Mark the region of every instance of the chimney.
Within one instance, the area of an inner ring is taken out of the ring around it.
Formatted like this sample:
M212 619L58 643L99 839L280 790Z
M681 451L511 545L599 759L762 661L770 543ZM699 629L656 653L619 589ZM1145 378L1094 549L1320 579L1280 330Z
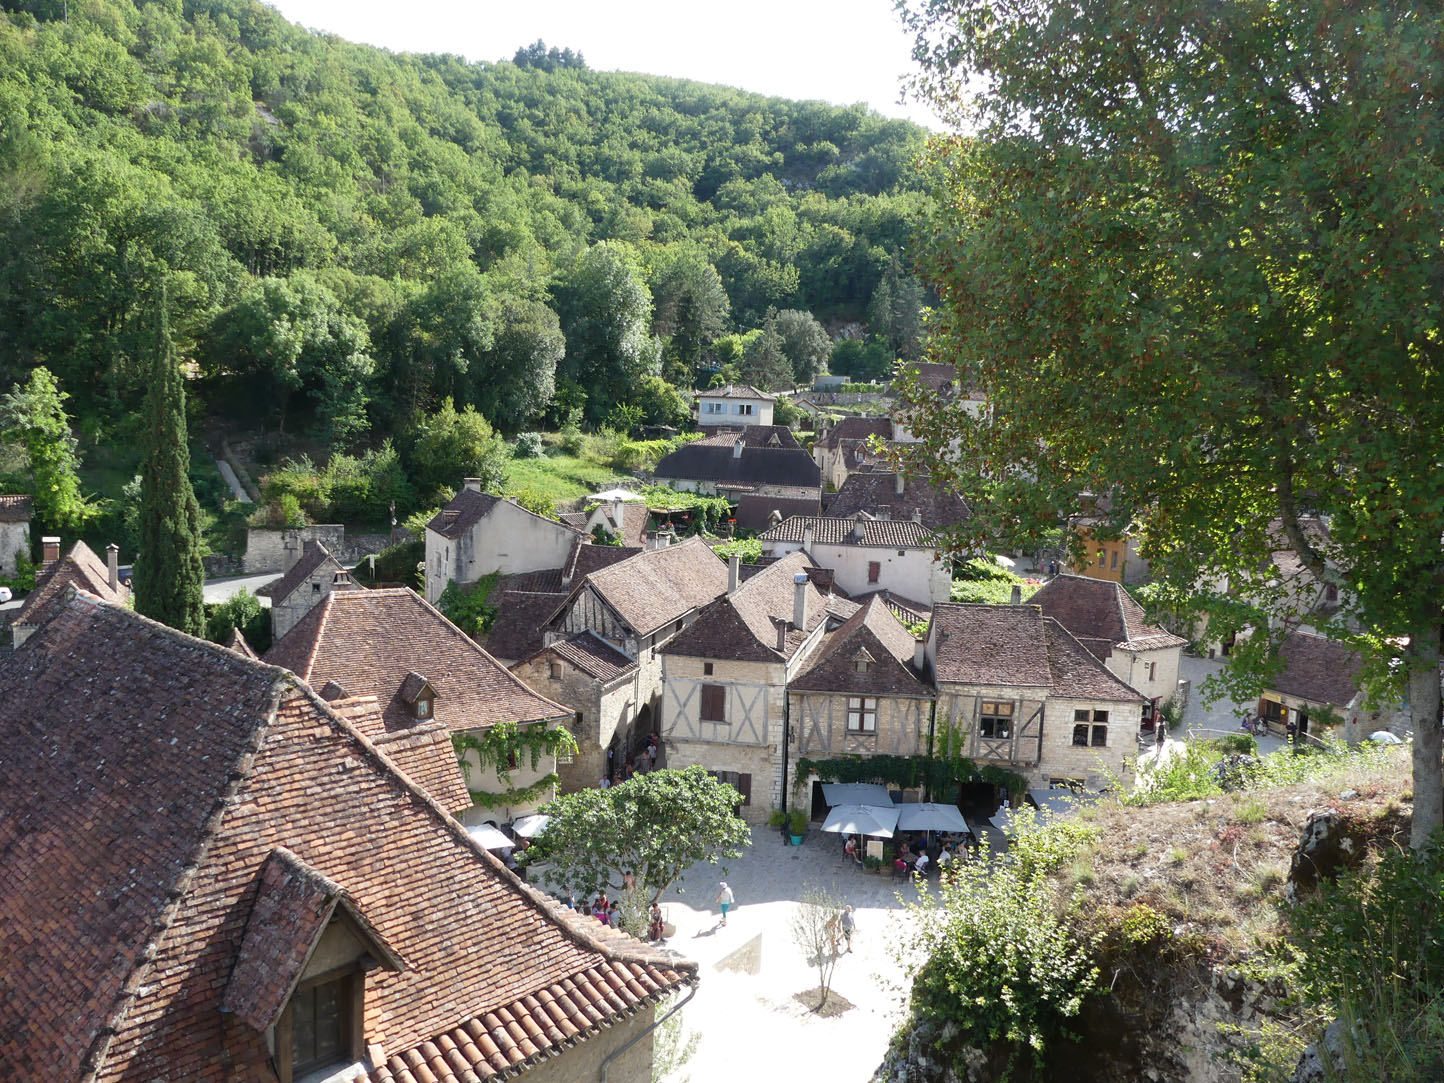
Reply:
M621 531L623 526L624 506L621 499L614 499L612 503L612 518L619 532Z
M45 571L57 563L60 557L60 538L55 536L42 537L42 563L41 570Z
M479 493L482 492L481 478L464 478L463 489Z
M802 548L810 553L814 539L813 527L810 521L804 523L802 537Z
M733 459L741 459L745 442L743 438L739 436L734 442L733 451Z
M861 514L856 518L852 532L852 537L854 541L861 542L863 539L865 531L865 521Z
M915 643L913 661L913 667L919 675L925 675L927 670L926 653L926 640L920 640Z
M878 505L876 509L876 517L881 520L891 520L891 505Z
M783 620L774 619L774 624L776 632L776 650L780 653L785 653L786 647L786 640L787 622Z
M919 507L914 510L912 517L912 521L921 525L922 521L921 507Z
M895 485L894 487L895 495L903 495L905 487L905 477L900 471L895 474Z
M1016 584L1012 587L1010 599L1010 604L1014 606L1018 606L1022 605L1021 586Z
M110 543L106 549L107 578L110 589L114 592L119 592L118 556L120 547L115 543Z
M739 587L740 577L740 555L734 553L728 560L728 587L727 591L729 595L735 593Z
M797 572L794 576L794 593L792 622L794 627L800 630L805 630L807 622L807 591L809 579L806 572Z

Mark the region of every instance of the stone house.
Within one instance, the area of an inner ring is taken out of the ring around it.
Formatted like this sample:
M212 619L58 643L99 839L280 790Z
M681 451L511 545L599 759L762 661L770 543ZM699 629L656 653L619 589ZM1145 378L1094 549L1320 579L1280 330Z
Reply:
M697 424L703 427L725 426L732 428L773 425L774 405L778 397L748 385L737 384L712 389L697 393Z
M582 718L579 761L566 777L577 786L596 785L602 776L616 771L656 732L663 678L659 650L696 620L706 605L726 590L729 570L701 538L692 538L671 547L645 551L587 574L541 619L539 652L554 648L549 656L527 655L524 670L531 687L544 694L556 696ZM552 680L552 663L566 679ZM588 719L595 712L596 730ZM611 650L600 651L597 642Z
M564 513L559 516L559 521L587 537L592 537L594 530L599 529L619 540L622 547L644 547L648 537L649 512L644 501L639 499L625 500L619 498L600 502L589 511Z
M119 581L118 567L119 549L114 543L108 546L104 563L83 541L76 541L64 558L60 556L60 538L48 537L42 540L42 563L35 588L14 613L9 626L13 647L18 648L64 602L71 591L81 591L116 605L129 605L130 589Z
M853 518L817 517L793 517L759 534L764 556L775 557L802 550L809 555L816 566L833 571L837 587L850 595L883 590L930 605L949 598L952 577L945 553L937 547L930 530L916 521L876 518L860 512Z
M1356 648L1309 631L1295 630L1284 637L1277 651L1283 666L1258 698L1257 712L1273 734L1285 735L1291 722L1299 733L1323 737L1320 716L1331 713L1344 722L1339 737L1355 743L1378 729L1403 729L1404 712L1401 706L1365 707L1361 690L1362 659Z
M0 578L8 578L17 575L19 558L29 559L30 550L30 526L32 502L28 495L14 495L0 494Z
M736 498L748 493L794 499L821 499L821 483L819 469L786 426L759 426L734 431L724 431L684 445L661 459L653 474L657 481L679 490L711 495L724 495Z
M813 446L813 457L819 469L823 485L830 490L837 490L853 472L874 468L881 455L872 448L873 438L887 443L892 437L892 423L887 417L846 417L819 434Z
M0 663L0 724L8 753L0 761L0 926L26 950L0 953L0 1000L6 1007L0 1079L60 1081L185 1080L189 1083L326 1080L456 1083L516 1078L546 1082L595 1078L605 1057L613 1080L642 1083L651 1079L651 1028L659 1000L697 981L696 965L574 916L518 880L357 726L295 677L82 594L66 598L25 645Z
M374 696L380 708L381 727L374 737L434 741L434 731L439 725L449 737L480 738L499 723L513 723L523 730L542 729L571 720L571 710L534 692L410 588L331 592L264 656L265 662L288 669L330 701ZM460 817L468 825L506 822L540 807L555 795L556 757L546 753L535 764L523 754L502 778L497 765L482 763L475 748L469 748L453 771L462 773L475 801Z
M1027 778L1029 788L1065 784L1100 789L1112 778L1125 779L1135 751L1145 697L1112 673L1060 624L1032 605L999 606L946 603L935 606L926 644L926 655L937 692L935 732L945 728L964 739L965 754L976 762L1008 767Z
M817 760L847 755L919 756L929 754L934 692L926 677L925 648L899 622L880 595L873 595L855 614L825 636L821 644L788 685L788 727L792 761L802 758ZM793 804L807 808L815 805L794 792Z
M321 542L307 541L298 560L281 578L258 589L255 595L271 599L272 641L280 640L317 604L333 591L363 589L353 581L349 573Z
M786 751L785 726L788 682L801 670L829 627L829 599L808 577L809 558L803 553L791 553L742 582L735 562L729 566L728 592L708 606L690 626L662 649L663 679L662 729L669 767L697 764L739 789L743 796L742 816L752 823L762 822L783 800ZM844 601L845 616L855 608Z
M435 604L450 581L465 586L495 572L513 574L560 567L565 563L578 534L573 528L520 507L513 499L482 493L479 479L465 479L462 490L427 524L425 536L425 597Z
M1055 619L1121 680L1144 695L1154 709L1170 701L1177 690L1180 660L1186 640L1148 623L1141 605L1118 583L1068 574L1062 574L1045 584L1030 599L1030 603L1040 608L1045 617Z

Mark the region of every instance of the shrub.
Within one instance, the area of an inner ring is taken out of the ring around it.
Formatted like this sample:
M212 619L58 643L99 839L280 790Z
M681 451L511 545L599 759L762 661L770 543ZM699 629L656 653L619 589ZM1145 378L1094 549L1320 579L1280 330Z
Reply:
M490 597L499 579L499 573L494 572L465 587L449 582L438 601L438 607L444 615L465 633L475 639L480 638L491 626L498 612L498 607L490 603Z
M793 809L789 814L788 818L789 832L795 836L801 836L806 833L808 826L808 816L802 809Z
M541 434L536 432L523 432L517 436L513 450L513 457L519 459L538 458L544 454L545 446Z
M550 497L543 493L530 489L520 489L510 494L516 501L518 505L538 515L549 518L556 518L556 502Z
M211 642L227 644L234 629L239 628L250 646L259 654L269 649L272 640L270 615L249 591L242 590L225 602L206 606L206 636Z
M379 582L398 583L420 590L422 586L422 574L417 569L417 565L425 560L425 545L423 539L414 539L385 548L376 555L376 577Z
M563 427L560 431L557 446L564 455L575 457L581 455L584 445L584 437L579 427L574 424Z
M1239 754L1258 755L1258 747L1257 742L1253 735L1245 733L1227 734L1211 740L1207 743L1224 755Z

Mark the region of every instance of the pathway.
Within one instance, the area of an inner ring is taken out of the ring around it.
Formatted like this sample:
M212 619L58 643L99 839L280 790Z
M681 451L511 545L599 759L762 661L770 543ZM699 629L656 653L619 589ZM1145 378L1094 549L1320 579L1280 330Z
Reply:
M1226 697L1208 706L1204 706L1201 688L1207 678L1221 671L1227 665L1224 660L1200 658L1184 654L1180 660L1180 678L1190 681L1189 699L1185 709L1183 719L1185 734L1188 739L1217 737L1222 733L1241 732L1240 723L1245 711L1252 712L1257 708L1254 700L1240 703ZM1278 751L1287 745L1282 738L1267 735L1256 737L1261 753L1267 754Z
M701 965L701 985L696 997L681 1014L684 1028L702 1035L695 1057L668 1083L735 1083L740 1080L820 1080L829 1083L862 1083L871 1077L904 1013L906 998L903 969L893 956L909 924L896 895L917 899L915 886L864 872L841 854L841 837L812 830L802 847L783 846L777 830L754 828L754 845L724 873L710 865L696 865L662 901L668 917L678 928L669 946ZM789 922L806 887L816 884L854 906L857 925L853 953L840 956L832 988L856 1006L835 1019L816 1018L791 997L817 985L817 974L793 942ZM724 928L713 901L723 878L732 886L737 902Z

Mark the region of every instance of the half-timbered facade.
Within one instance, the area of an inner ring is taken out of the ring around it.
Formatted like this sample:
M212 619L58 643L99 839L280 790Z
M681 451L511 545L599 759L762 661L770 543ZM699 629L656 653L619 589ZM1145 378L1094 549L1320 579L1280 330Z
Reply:
M782 800L787 685L799 672L827 630L829 599L807 578L808 559L797 552L774 563L746 581L736 584L702 613L695 624L662 649L663 675L662 727L670 767L698 764L737 786L744 796L743 817L754 823L763 820Z
M947 729L964 738L966 754L978 763L1010 767L1040 786L1064 782L1100 789L1110 777L1123 778L1135 745L1145 698L1110 671L1057 622L1032 605L999 606L944 603L935 607L925 649L937 691L936 730Z
M881 597L875 595L854 615L828 635L789 686L789 733L793 757L821 759L845 755L926 755L934 697L920 670L923 647L903 628Z

